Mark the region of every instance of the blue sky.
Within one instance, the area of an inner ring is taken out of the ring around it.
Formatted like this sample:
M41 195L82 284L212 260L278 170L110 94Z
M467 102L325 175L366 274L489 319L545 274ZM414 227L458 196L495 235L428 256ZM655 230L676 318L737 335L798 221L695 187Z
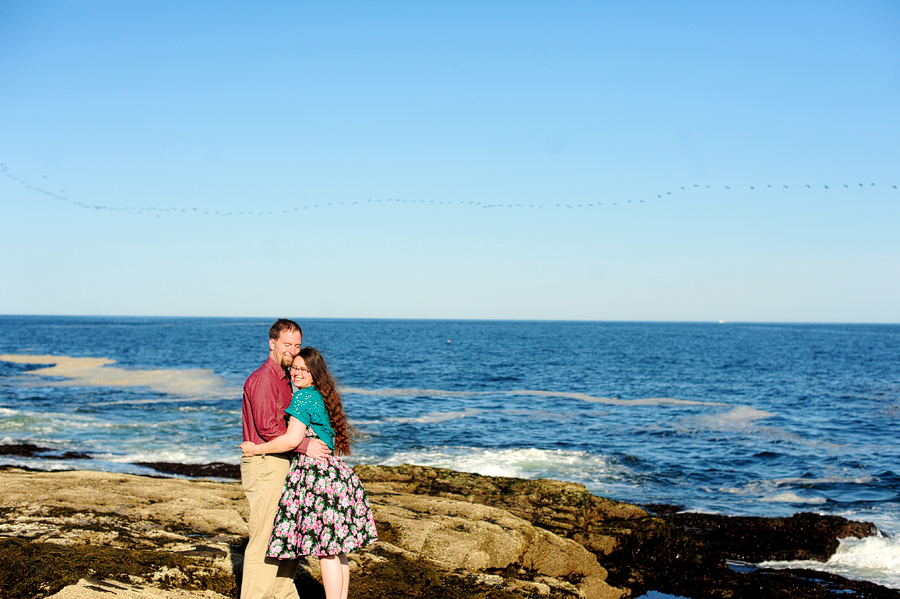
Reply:
M0 2L0 278L0 314L136 315L838 322L900 322L900 81L900 5L895 2L777 2L354 3L84 2Z

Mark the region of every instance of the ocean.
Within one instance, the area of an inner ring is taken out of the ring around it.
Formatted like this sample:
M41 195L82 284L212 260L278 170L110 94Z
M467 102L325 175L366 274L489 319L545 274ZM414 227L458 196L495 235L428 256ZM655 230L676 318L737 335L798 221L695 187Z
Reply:
M412 463L494 475L565 480L584 484L593 494L633 503L668 503L689 510L734 515L785 516L804 510L874 522L883 536L844 542L829 563L784 562L766 564L775 567L809 567L900 588L900 325L298 319L304 329L303 343L320 349L340 384L348 417L362 434L348 462L393 465ZM267 331L273 319L0 316L0 444L26 443L89 455L91 459L50 459L0 456L0 463L43 469L89 469L159 475L133 462L239 463L241 387L246 377L268 357Z

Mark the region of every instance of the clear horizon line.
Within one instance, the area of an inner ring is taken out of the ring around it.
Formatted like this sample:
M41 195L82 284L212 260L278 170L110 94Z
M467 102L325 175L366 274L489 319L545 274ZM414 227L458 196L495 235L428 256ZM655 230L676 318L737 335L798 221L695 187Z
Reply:
M601 323L690 324L768 324L791 325L842 325L883 326L900 325L900 321L892 322L860 321L821 321L733 320L720 319L700 320L607 319L547 318L475 318L453 317L363 317L314 316L298 317L289 317L297 321L320 320L391 321L434 321L457 322L518 322ZM275 320L279 318L286 318L290 316L224 316L115 314L47 314L1 313L0 318L15 317L42 318L117 318L140 319L230 319Z

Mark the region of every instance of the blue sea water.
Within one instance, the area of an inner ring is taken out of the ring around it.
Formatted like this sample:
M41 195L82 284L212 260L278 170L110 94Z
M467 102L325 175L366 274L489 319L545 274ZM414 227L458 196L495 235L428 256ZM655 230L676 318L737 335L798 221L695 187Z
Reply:
M806 510L875 522L884 536L845 542L828 564L778 563L777 567L811 566L900 589L900 325L363 320L303 319L304 344L320 348L341 385L348 415L363 435L349 461L390 465L415 463L495 475L554 478L582 483L595 494L635 503L670 503L692 510L737 515L783 516ZM254 319L1 316L0 321L0 443L27 443L90 454L92 460L53 460L0 456L0 462L37 468L83 468L147 474L153 471L131 464L138 461L239 462L241 384L266 358L268 320Z

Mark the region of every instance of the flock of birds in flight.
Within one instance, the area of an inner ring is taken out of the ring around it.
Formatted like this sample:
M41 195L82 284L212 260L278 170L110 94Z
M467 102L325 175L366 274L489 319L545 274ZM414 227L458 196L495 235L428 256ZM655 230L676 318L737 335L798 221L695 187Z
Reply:
M81 208L92 210L117 211L126 211L138 213L154 213L158 216L164 213L193 213L216 216L251 216L271 215L303 210L323 208L331 206L352 205L383 202L420 204L469 205L486 209L503 209L522 208L531 209L556 208L588 208L601 207L605 205L618 206L620 202L561 203L539 204L508 204L504 203L490 204L473 201L447 201L405 200L389 198L385 199L370 199L363 201L318 203L274 211L238 211L202 210L197 208L127 207L117 207L90 204L69 198L64 188L55 193L40 186L31 184L25 180L12 174L4 163L0 163L0 173L12 181L31 191L59 201L67 201ZM859 184L821 185L825 189L838 188L875 187L876 183ZM792 189L789 185L776 185L768 184L764 186L749 186L749 190L766 189ZM693 186L678 186L676 192L690 190L694 188L714 189L709 185L694 184ZM672 190L656 194L657 200L673 194ZM647 203L642 199L622 201L623 204ZM812 189L812 185L806 184L802 188ZM725 190L732 190L732 186L723 186ZM898 185L892 185L893 190L898 190ZM45 174L41 179L49 179Z

